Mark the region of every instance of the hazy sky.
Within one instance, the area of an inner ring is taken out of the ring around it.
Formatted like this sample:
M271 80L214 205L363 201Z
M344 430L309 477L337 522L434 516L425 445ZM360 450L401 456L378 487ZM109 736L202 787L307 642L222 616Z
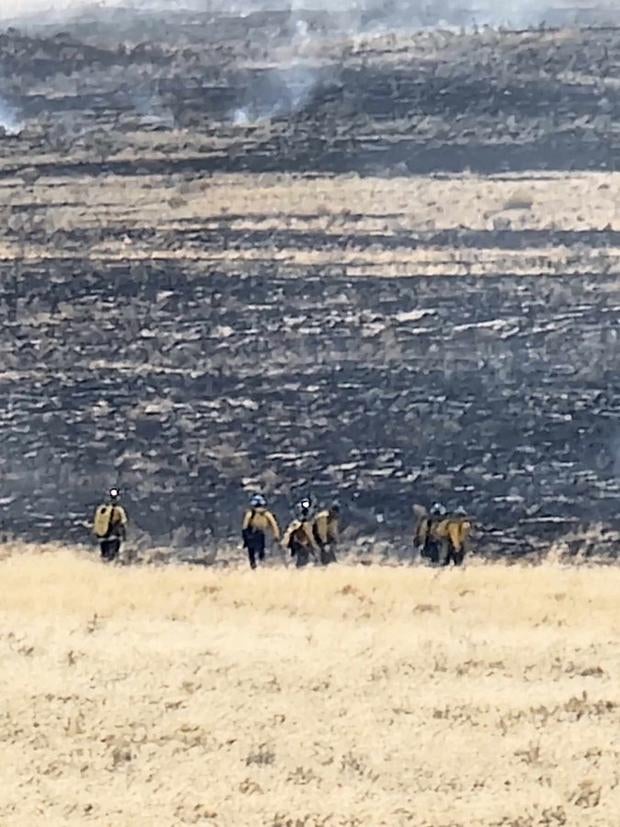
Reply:
M45 12L58 13L64 11L75 11L81 7L143 6L207 8L211 5L226 9L242 6L280 7L287 5L296 8L330 8L340 11L364 4L358 0L283 0L218 0L184 0L0 0L0 20L12 20L22 15L29 16ZM451 0L445 0L441 5L445 8L453 7L462 9L470 6L475 22L501 22L505 20L532 25L546 19L546 13L552 8L604 8L615 17L616 10L620 10L620 0ZM414 11L418 2L422 6L428 4L428 0L392 0L387 6L392 8L391 16L395 8L402 13L407 10ZM375 7L381 3L377 0Z
M117 5L132 6L132 0L86 0L0 0L0 19L8 19L15 18L21 15L30 15L43 12L60 12L66 10L75 10L82 6L98 6L103 8Z

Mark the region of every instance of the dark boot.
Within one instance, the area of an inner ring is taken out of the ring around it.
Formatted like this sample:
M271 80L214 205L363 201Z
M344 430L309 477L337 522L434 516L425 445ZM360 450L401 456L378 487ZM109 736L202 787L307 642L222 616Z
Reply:
M326 566L332 563L336 563L336 557L334 551L328 546L323 546L320 551L320 561L322 565Z

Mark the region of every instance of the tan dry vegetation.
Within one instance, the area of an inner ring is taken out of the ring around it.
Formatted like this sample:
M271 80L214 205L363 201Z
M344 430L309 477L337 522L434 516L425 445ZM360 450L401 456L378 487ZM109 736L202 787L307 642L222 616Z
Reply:
M437 250L430 248L411 249L399 248L388 250L379 248L356 249L353 245L344 249L335 245L333 250L294 250L290 248L271 246L254 249L227 251L145 249L139 244L110 243L93 246L88 257L92 261L180 261L188 263L217 265L219 271L224 272L229 269L236 273L238 266L267 261L277 264L280 275L296 275L301 267L321 267L326 277L334 273L351 277L369 276L377 278L423 276L483 276L503 273L517 276L582 275L586 266L590 272L602 270L606 275L614 275L620 267L620 248L610 246L601 251L584 249L578 258L569 247L546 247L529 250L509 251L501 249L460 249ZM49 261L57 258L83 260L83 252L65 253L46 247L31 244L21 258L26 261ZM20 257L19 245L0 245L0 260Z
M4 190L3 200L15 206L35 203L74 221L76 225L105 227L108 222L119 223L126 216L146 228L166 226L178 220L220 218L232 214L246 217L242 225L249 227L268 219L268 227L286 227L325 230L325 220L348 222L353 213L357 230L380 231L415 229L447 229L462 226L477 230L493 229L493 218L508 213L518 229L549 229L551 220L554 227L570 230L620 228L620 173L583 173L537 176L427 176L387 178L349 175L307 177L289 174L219 174L174 185L169 176L97 177L43 179L26 190L18 180Z
M535 177L372 178L353 175L310 178L292 175L219 175L176 183L162 177L50 179L25 188L16 182L3 193L11 207L36 203L45 241L29 238L27 243L0 235L0 259L8 260L23 257L29 260L88 257L94 260L179 260L209 263L224 269L263 260L276 263L282 274L310 266L331 267L348 276L483 275L505 272L523 275L581 273L585 269L610 273L620 268L619 248L592 249L585 245L565 247L554 239L553 231L620 230L620 174L582 174ZM528 248L526 241L517 249L462 247L456 239L453 247L434 247L432 242L386 249L383 238L461 229L480 232L502 230L548 232L548 246ZM97 230L96 239L66 246L55 231ZM266 235L261 243L229 246L224 239L228 230L249 238L257 230ZM310 242L296 247L295 233L315 234L325 246L317 251ZM190 235L198 230L212 235L211 247ZM129 232L149 230L146 238L130 237Z
M2 683L0 825L160 825L195 824L294 826L333 825L513 825L615 825L620 807L618 746L620 657L619 568L481 565L439 572L422 568L345 566L300 572L288 569L218 571L180 566L105 568L82 552L11 549L3 554L0 649Z

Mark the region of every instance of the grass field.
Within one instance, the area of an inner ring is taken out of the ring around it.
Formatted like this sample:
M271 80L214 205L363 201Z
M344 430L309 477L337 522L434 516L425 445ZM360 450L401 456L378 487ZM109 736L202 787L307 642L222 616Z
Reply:
M104 568L84 552L14 547L3 552L0 651L2 670L0 825L162 825L185 824L258 825L401 825L615 825L620 811L619 778L620 571L616 568L481 565L439 572L421 568L342 567L300 572L289 569L215 571L190 567Z
M168 177L118 177L45 180L31 188L24 188L19 178L6 184L6 198L17 211L36 204L40 235L29 239L26 250L8 227L0 228L0 259L24 258L29 262L88 258L97 261L181 261L237 271L269 260L283 273L310 266L337 267L340 274L385 277L421 275L494 275L507 272L523 275L583 273L584 269L617 268L619 251L616 242L591 249L576 242L620 227L617 207L620 178L616 173L579 173L568 175L479 177L475 176L392 178L347 176L307 178L292 175L249 175L221 174L176 184ZM478 238L468 246L439 244L437 233L464 230ZM500 234L529 233L514 250L504 248ZM542 233L548 236L545 245L531 239ZM384 246L386 239L401 239L401 245ZM564 232L562 244L553 234Z

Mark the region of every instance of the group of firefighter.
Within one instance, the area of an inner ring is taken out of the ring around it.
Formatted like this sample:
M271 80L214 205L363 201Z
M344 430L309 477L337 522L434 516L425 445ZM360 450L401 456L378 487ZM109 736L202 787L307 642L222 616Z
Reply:
M249 505L243 516L241 527L242 542L252 569L264 562L268 535L294 560L296 567L301 568L312 562L317 565L326 566L337 561L336 552L340 536L340 507L336 501L326 508L316 510L310 498L302 498L295 507L295 516L282 535L277 519L268 508L265 497L260 492L252 495ZM450 514L442 504L436 503L416 521L413 542L415 552L435 565L461 565L469 547L472 525L464 509L460 507ZM128 520L126 511L120 502L120 491L113 487L108 493L108 498L95 512L93 531L99 540L102 561L111 562L119 558L122 543L126 537Z
M251 497L250 505L242 520L242 538L244 547L247 551L251 568L256 568L257 561L262 562L265 556L266 532L271 532L274 542L280 542L282 547L294 559L296 567L305 567L311 560L320 565L328 565L336 561L336 548L339 538L340 509L338 503L333 503L330 507L314 512L311 500L307 498L302 499L297 503L295 516L282 536L276 517L268 510L264 495L256 494Z

